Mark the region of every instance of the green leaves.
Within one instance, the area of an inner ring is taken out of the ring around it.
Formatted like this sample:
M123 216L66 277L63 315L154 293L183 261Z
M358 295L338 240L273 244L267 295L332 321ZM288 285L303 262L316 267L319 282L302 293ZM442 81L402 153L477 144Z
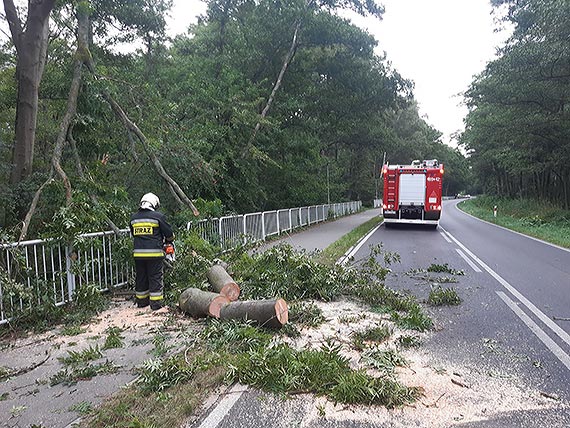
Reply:
M159 392L164 391L172 386L188 380L193 376L196 368L192 365L187 364L183 354L179 354L163 359L153 359L147 360L142 364L140 377L138 378L137 383L141 388L144 393Z
M466 130L461 139L462 143L471 153L472 163L482 186L482 191L502 196L517 197L527 196L545 198L567 208L570 203L568 193L564 190L570 174L570 131L567 100L570 89L568 78L570 53L567 48L567 42L570 31L566 17L570 11L568 2L553 0L525 0L521 1L499 1L495 3L508 5L508 12L505 19L514 25L514 31L504 47L499 50L499 58L489 63L484 71L475 79L466 95L466 100L471 112L466 119Z
M338 265L331 267L318 263L305 252L297 252L288 244L281 244L250 258L244 258L240 260L240 265L235 266L235 271L239 273L243 298L271 298L280 297L286 300L316 299L325 301L329 301L341 295L351 284L355 277L353 271Z
M458 167L449 169L451 175L461 176L453 186L460 187L466 180L460 154L447 151L438 141L440 135L421 118L411 96L412 83L400 76L382 57L374 54L377 41L369 34L335 13L345 7L363 15L382 16L384 8L373 0L263 1L232 0L208 2L208 13L186 33L165 44L165 14L172 2L143 0L120 2L113 0L93 0L88 3L93 32L91 51L100 79L84 74L73 133L84 174L77 173L72 150L65 149L63 164L75 190L72 207L59 210L65 204L60 183L48 186L31 225L34 235L73 237L77 233L104 229L103 212L121 228L128 220L126 213L133 208L141 194L151 191L161 195L164 209L180 224L189 219L152 167L147 155L133 136L123 130L100 94L104 90L111 94L144 133L163 166L192 199L200 198L215 216L227 211L248 212L323 203L329 192L331 201L352 199L371 200L377 196L379 164L385 151L393 161L408 162L411 158L437 157ZM84 11L88 2L65 3L53 13L57 36L51 39L41 93L35 169L42 174L2 195L8 223L18 224L40 179L51 169L50 157L71 76L75 6ZM13 73L8 46L0 54L6 67L0 75L0 118L9 124L15 112ZM299 25L298 44L268 114L260 120ZM116 43L144 40L144 47L136 52L117 53ZM9 127L3 127L0 137L4 142L14 139ZM102 205L92 209L88 194L95 193ZM249 142L258 121L262 125L253 142Z

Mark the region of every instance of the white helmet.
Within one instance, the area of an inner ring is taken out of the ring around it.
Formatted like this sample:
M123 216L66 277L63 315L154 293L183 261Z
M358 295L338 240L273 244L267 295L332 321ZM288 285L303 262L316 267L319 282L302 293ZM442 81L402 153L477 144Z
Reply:
M143 195L140 201L140 208L145 209L154 209L152 210L158 209L160 205L160 202L159 197L152 193L145 193L147 194Z

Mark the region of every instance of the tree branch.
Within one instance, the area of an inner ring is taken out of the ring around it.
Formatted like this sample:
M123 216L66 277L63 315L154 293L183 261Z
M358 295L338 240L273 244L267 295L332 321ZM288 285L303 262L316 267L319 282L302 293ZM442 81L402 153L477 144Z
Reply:
M21 241L26 235L41 194L46 185L52 181L53 177L54 171L58 173L64 184L66 191L66 205L70 206L72 202L72 190L70 180L61 165L61 159L68 131L75 116L79 91L81 80L81 74L82 62L80 52L85 46L87 40L88 22L88 16L84 13L78 11L78 29L76 58L74 62L73 78L70 87L66 111L60 125L51 161L52 167L50 170L49 178L44 182L36 192L25 218L23 227L20 236Z
M172 179L164 169L160 161L154 152L149 146L145 135L134 122L133 123L120 106L105 89L102 93L104 97L111 107L115 114L123 124L125 128L133 133L141 143L145 151L149 157L159 175L166 181L175 198L177 197L183 201L193 212L195 216L199 216L199 212L192 202L178 185L175 180Z
M66 190L66 203L69 207L72 202L72 191L71 184L67 175L61 165L61 160L64 146L67 140L68 132L76 115L77 105L82 76L83 54L88 48L89 17L87 13L82 7L77 7L77 14L78 27L77 34L77 48L74 56L75 58L73 69L73 75L68 97L66 111L61 122L52 158L52 164L55 170L62 179Z
M260 130L262 121L266 117L280 87L285 73L298 47L298 35L300 31L302 23L301 18L296 23L294 32L290 47L273 88L272 91L256 125L253 132L248 145L250 147L252 146L258 132Z
M76 168L81 179L88 181L83 169L79 155L77 149L77 145L74 139L72 131L73 131L73 124L69 127L67 138L69 142L72 149L76 164ZM117 236L120 234L120 230L110 218L101 210L100 210L109 226ZM93 193L88 190L88 193L91 200L95 205L95 206L100 207L101 205L97 196Z
M7 22L8 22L13 42L17 50L20 50L21 43L20 42L20 37L23 31L21 22L18 16L17 10L13 1L14 0L3 0L6 17Z
M38 189L34 195L32 202L23 222L23 226L19 237L18 242L22 241L26 237L32 217L35 212L40 197L43 190L47 185L53 181L53 167L50 171L48 178Z
M176 182L168 174L164 169L160 161L154 152L149 146L145 135L131 119L127 115L121 107L110 94L107 90L103 89L102 94L105 99L110 105L112 110L128 132L134 134L141 143L143 148L153 164L157 172L167 183L175 199L183 201L193 212L194 216L199 216L199 212L192 202ZM90 55L87 61L89 69L96 79L98 79L92 57Z

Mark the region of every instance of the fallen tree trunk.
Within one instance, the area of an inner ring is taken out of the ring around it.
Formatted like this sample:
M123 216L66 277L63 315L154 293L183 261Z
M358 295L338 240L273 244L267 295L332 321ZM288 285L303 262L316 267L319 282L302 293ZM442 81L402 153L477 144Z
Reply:
M231 301L235 301L238 299L240 292L240 287L232 278L221 264L214 264L207 272L206 276L213 289L220 294L226 296Z
M284 299L276 299L277 300L241 301L231 302L221 307L220 314L220 319L231 319L252 320L263 327L280 328L288 322L288 306Z
M220 318L220 309L225 305L229 304L230 300L225 296L215 293L209 292L194 288L187 288L181 295L179 299L179 306L183 312L195 317L203 317L209 315L216 318Z

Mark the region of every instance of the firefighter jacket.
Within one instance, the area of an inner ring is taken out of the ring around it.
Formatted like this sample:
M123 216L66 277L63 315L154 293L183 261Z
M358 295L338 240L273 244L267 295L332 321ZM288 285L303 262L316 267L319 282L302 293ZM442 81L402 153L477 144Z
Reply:
M140 209L131 216L130 227L131 232L134 238L134 244L133 255L137 258L151 258L164 257L163 245L165 241L170 241L175 240L171 226L166 221L165 215L159 212L147 209Z

